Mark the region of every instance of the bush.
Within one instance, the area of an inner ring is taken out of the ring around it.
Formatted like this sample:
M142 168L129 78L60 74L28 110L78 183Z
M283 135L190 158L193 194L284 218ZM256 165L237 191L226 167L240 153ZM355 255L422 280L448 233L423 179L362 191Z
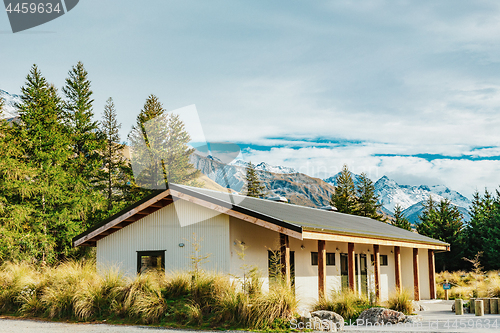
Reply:
M413 297L410 291L404 289L400 289L395 292L389 296L387 303L387 308L394 310L404 313L405 315L409 315L413 313Z
M373 306L365 295L359 295L350 289L339 292L334 292L329 296L319 300L314 306L314 310L324 310L336 312L343 317L345 321L349 322L350 320L355 321L363 311Z
M290 320L297 307L297 300L292 289L278 282L268 293L262 292L256 276L252 288L245 287L236 280L231 280L229 276L199 271L196 275L180 272L170 274L154 271L139 275L133 279L126 279L116 270L111 269L98 275L93 261L69 261L54 267L39 268L25 263L7 263L0 267L0 313L16 313L26 316L43 316L56 319L90 320L116 318L122 321L156 324L166 323L196 326L206 323L216 326L274 330Z
M462 299L467 300L473 297L500 297L500 280L499 271L491 271L486 273L478 274L471 272L468 273L463 271L451 272L444 271L436 275L437 293L437 298L444 298L445 294L442 285L447 280L451 285L451 289L448 293L449 299Z

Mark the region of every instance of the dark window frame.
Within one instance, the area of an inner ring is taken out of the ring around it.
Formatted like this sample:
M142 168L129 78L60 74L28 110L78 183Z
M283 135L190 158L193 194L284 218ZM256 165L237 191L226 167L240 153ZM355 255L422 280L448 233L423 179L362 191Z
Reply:
M161 256L161 269L164 270L165 268L165 256L166 250L150 250L146 251L136 251L137 253L137 274L140 274L141 266L141 257L144 256Z
M379 255L380 259L380 266L388 266L388 255L383 255L381 254ZM372 266L374 265L374 256L375 255L371 254L371 258Z
M327 252L326 255L326 265L329 266L335 266L336 264L335 252ZM313 266L317 266L318 264L318 252L311 252L311 265ZM333 263L331 263L331 259L333 258Z

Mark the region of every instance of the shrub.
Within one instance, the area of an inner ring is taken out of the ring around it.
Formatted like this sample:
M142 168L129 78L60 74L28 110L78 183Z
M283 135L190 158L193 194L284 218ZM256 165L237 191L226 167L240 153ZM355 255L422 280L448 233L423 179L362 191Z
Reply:
M333 291L329 298L328 296L321 299L313 306L314 310L324 310L336 312L340 315L347 321L351 320L354 321L358 318L361 312L371 307L371 305L368 299L365 295L360 295L349 289L338 292Z
M291 288L281 283L274 284L268 293L262 292L260 279L256 274L244 289L238 280L231 280L229 276L199 271L195 274L179 272L166 275L162 272L154 271L139 275L132 279L124 278L115 268L97 274L94 261L67 261L55 267L38 268L32 265L21 263L7 263L0 267L0 313L17 313L27 316L45 316L56 319L68 319L89 320L113 317L121 318L134 322L138 321L148 324L156 324L164 322L199 326L202 322L220 326L262 329L277 329L292 318L297 306L297 300Z
M387 308L394 310L404 313L405 315L409 315L413 313L413 298L411 292L405 289L400 289L395 292L389 296L387 303Z

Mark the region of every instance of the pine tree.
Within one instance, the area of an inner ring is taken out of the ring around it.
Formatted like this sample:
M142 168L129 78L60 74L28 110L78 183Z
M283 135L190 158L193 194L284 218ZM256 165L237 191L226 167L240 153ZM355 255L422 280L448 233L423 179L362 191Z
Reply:
M356 194L355 187L351 172L349 171L348 167L345 163L339 175L337 175L336 180L335 192L332 196L331 201L331 205L337 208L338 212L352 214L356 211Z
M500 193L497 189L496 194L493 203L493 210L490 216L486 221L484 228L484 240L483 249L484 253L483 262L485 269L490 270L497 270L500 268L500 264L498 259L498 255L500 252Z
M492 270L499 269L500 265L498 261L498 254L500 251L500 197L498 190L495 197L486 190L482 196L478 192L474 192L472 204L470 209L471 219L465 226L463 231L462 242L467 245L463 247L463 257L472 258L478 251L483 253L482 262L486 270Z
M249 161L246 168L246 182L244 190L245 194L250 197L261 198L265 195L265 186L262 185L258 178L257 173L253 164Z
M155 189L165 188L165 182L180 184L192 184L199 173L189 161L189 157L195 150L189 147L190 137L178 115L167 113L156 96L150 95L137 118L137 122L128 137L131 144L132 154L132 165L137 184L146 188Z
M394 209L394 218L393 225L403 229L411 231L412 230L411 225L411 224L408 219L404 216L402 207L401 206L397 204Z
M92 90L90 89L91 83L88 78L88 73L81 62L80 62L69 71L65 87L62 88L67 100L64 104L65 108L65 119L69 128L73 147L73 151L76 156L73 160L76 164L78 173L82 173L86 169L91 169L86 172L86 177L89 178L95 177L95 171L100 167L99 162L100 158L98 152L104 141L99 137L98 126L98 122L93 120L94 115L93 108Z
M71 180L71 176L67 171L68 160L72 156L69 148L71 141L62 120L63 114L61 101L54 86L49 85L36 66L33 66L22 89L22 102L19 106L20 118L20 125L16 125L17 133L20 138L24 154L21 161L29 170L32 174L30 180L20 178L16 183L24 189L17 200L22 200L29 225L29 235L40 245L36 246L27 245L38 250L34 253L36 258L44 262L49 262L55 259L56 253L69 254L71 235L75 235L83 229L76 221L85 217L84 210L67 185Z
M356 187L356 205L355 209L353 213L357 215L367 217L378 220L385 221L385 217L377 212L382 206L379 202L379 198L375 193L375 187L373 183L367 176L365 173L361 173L359 182Z
M111 97L106 102L102 119L100 131L105 138L105 145L101 149L102 163L103 167L101 171L100 178L102 181L101 188L105 194L107 202L107 211L113 211L114 203L118 201L124 200L124 189L129 181L126 170L127 164L123 152L125 147L121 142L119 132L121 126L118 122L115 106Z
M419 218L421 222L417 226L417 233L449 243L451 247L450 252L436 254L436 268L439 270L452 270L460 268L462 264L460 259L462 251L461 234L463 223L463 219L462 215L456 206L452 204L447 198L438 203L434 202L430 195L424 206L424 210L422 214Z
M14 128L2 116L3 99L0 99L0 236L0 262L22 260L26 260L30 259L31 251L26 251L26 247L30 248L34 248L38 239L34 239L33 234L29 232L27 215L29 215L30 209L24 205L22 198L30 195L31 189L26 186L24 180L28 179L34 175L27 170L28 168L21 162L24 154L22 146L14 133Z
M63 91L67 100L63 103L64 107L63 120L67 127L73 153L69 164L72 175L70 185L75 195L79 196L80 205L85 209L86 213L83 223L85 227L90 227L98 216L94 213L103 207L104 203L103 197L95 186L98 181L98 176L102 166L101 156L99 155L99 151L104 146L105 142L98 128L98 122L93 120L94 115L91 83L88 77L88 73L80 61L69 71Z

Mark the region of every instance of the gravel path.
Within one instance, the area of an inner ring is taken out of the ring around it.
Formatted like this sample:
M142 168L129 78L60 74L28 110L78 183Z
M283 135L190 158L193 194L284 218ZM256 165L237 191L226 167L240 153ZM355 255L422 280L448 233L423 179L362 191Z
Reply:
M477 317L472 314L466 314L462 316L456 316L451 311L451 307L452 301L421 301L431 310L418 313L424 318L423 322L410 325L402 326L367 327L346 326L344 331L351 332L465 332L500 332L500 315L486 315L482 317ZM17 319L0 317L0 333L16 333L21 332L32 333L88 333L120 333L124 332L129 333L148 333L152 332L171 333L182 333L186 332L205 333L214 333L214 331L197 331L181 329L172 329L141 326L97 324L71 323L63 323L32 320ZM245 333L242 331L226 331L226 333Z
M49 322L45 321L18 319L4 318L0 318L0 333L25 333L69 333L124 333L152 333L156 332L167 333L182 333L186 332L195 333L214 333L214 331L197 331L181 329L171 329L141 326L118 325L98 324L70 323ZM236 333L229 331L225 331L228 333ZM239 331L237 333L243 333L245 332Z

